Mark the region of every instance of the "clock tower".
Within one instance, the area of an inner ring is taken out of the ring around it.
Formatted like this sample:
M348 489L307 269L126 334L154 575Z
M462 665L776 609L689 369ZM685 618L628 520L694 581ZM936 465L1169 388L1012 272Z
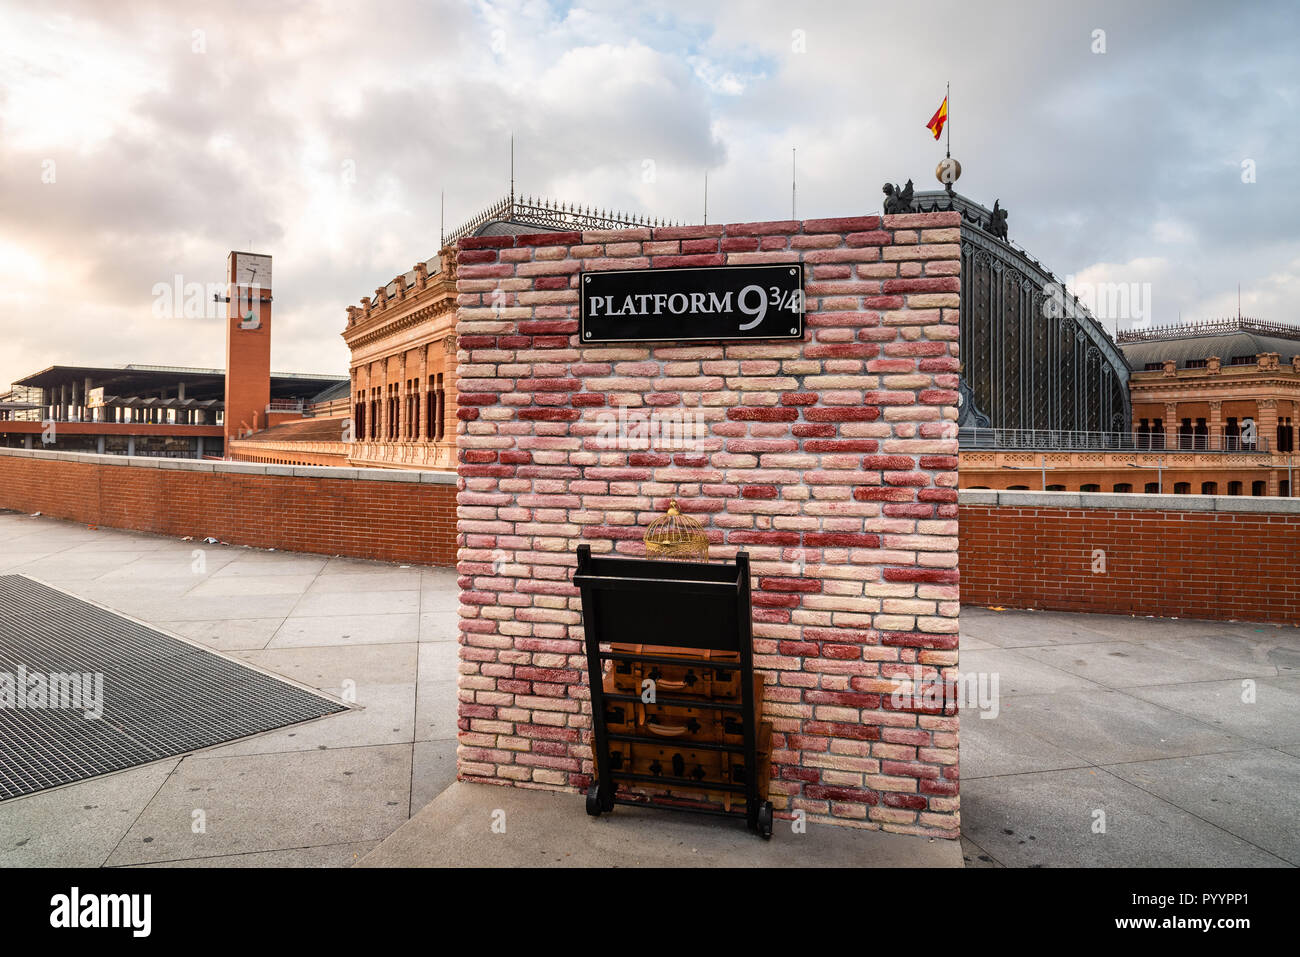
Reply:
M227 267L226 373L224 418L225 454L229 456L230 440L267 427L267 406L270 402L271 294L272 277L271 256L233 251L228 254Z

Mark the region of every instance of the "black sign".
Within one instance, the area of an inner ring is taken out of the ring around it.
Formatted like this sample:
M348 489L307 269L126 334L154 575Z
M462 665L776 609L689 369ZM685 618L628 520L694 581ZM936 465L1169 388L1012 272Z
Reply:
M581 276L581 341L586 342L801 339L803 335L804 303L802 263L713 267L694 267L584 272Z

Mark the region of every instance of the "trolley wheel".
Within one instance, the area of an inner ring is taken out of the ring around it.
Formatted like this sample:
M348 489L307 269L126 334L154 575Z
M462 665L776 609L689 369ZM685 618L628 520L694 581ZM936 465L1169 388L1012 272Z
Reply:
M773 805L769 802L764 802L758 812L758 833L765 839L771 839L773 832Z
M591 816L596 817L600 816L603 809L601 805L598 783L593 782L589 787L586 793L586 813Z

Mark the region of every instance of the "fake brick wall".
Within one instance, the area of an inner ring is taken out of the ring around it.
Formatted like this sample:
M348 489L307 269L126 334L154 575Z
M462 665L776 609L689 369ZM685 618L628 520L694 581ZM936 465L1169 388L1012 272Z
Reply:
M569 585L579 543L599 554L642 555L644 527L673 499L705 525L718 560L747 549L753 561L756 665L767 682L765 717L775 725L772 795L779 816L799 809L815 820L951 837L959 834L957 715L894 709L889 701L896 674L952 681L956 672L958 619L956 407L960 242L957 213L463 239L458 252L459 527L462 632L458 766L460 778L529 787L586 788L592 772L589 705L578 593ZM801 342L581 345L577 336L579 271L799 261L806 265L807 333ZM619 408L699 411L707 421L707 437L692 451L603 448L598 417Z
M967 604L1069 611L1223 620L1232 619L1300 625L1300 583L1293 568L1300 553L1300 514L1095 508L1062 508L964 504L960 506L962 597ZM1094 572L1094 550L1104 551L1104 572Z
M182 537L215 537L231 544L398 562L454 565L455 488L450 484L317 477L235 471L162 468L151 465L83 463L48 457L0 453L0 507L91 524Z

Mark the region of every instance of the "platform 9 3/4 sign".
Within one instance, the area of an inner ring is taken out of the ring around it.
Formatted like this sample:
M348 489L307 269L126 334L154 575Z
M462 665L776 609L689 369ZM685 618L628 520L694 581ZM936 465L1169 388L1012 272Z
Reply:
M804 330L803 268L801 263L776 264L584 272L580 275L581 309L580 336L583 343L643 341L752 340L801 340Z

